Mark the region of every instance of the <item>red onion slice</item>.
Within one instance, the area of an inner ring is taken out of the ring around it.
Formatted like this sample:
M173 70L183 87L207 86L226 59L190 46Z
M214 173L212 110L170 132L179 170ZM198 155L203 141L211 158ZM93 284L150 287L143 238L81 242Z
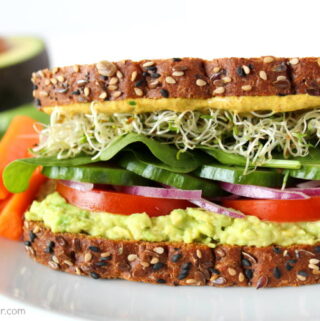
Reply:
M245 216L244 214L238 211L231 209L226 208L203 198L199 197L199 198L190 199L189 202L205 210L219 214L225 215L234 218L244 218ZM176 190L174 187L170 186L164 185L168 190Z
M288 188L287 190L291 191L300 192L306 195L311 196L320 196L320 187L316 188L315 186L314 188L310 187L311 188Z
M184 190L172 188L168 188L140 186L117 186L117 190L124 193L143 196L148 197L159 198L174 199L189 200L196 199L200 199L202 194L202 190Z
M245 197L257 199L275 199L286 200L305 199L309 198L309 196L300 191L296 191L284 190L270 188L252 185L244 185L223 182L219 184L221 188L233 194Z
M244 214L238 211L221 206L207 200L203 199L196 199L189 201L193 204L198 206L199 207L208 211L224 215L234 218L244 218L245 216Z
M94 188L94 184L90 183L79 182L66 180L60 180L61 183L67 186L80 191L89 191L93 189Z
M309 181L297 184L297 188L308 188L306 189L311 188L320 187L320 180L311 180L313 181Z

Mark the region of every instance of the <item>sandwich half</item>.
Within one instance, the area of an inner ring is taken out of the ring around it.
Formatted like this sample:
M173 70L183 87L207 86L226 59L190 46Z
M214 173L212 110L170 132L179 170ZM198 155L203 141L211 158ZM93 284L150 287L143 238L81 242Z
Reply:
M25 215L24 238L27 251L36 261L57 270L104 279L117 278L135 281L180 285L279 287L320 283L320 158L320 60L316 58L270 58L229 58L206 60L191 58L113 62L104 61L91 65L78 65L37 71L32 77L36 106L51 116L50 125L39 129L40 143L32 149L33 158L14 161L4 171L4 182L11 192L20 192L28 188L28 180L38 165L49 180Z

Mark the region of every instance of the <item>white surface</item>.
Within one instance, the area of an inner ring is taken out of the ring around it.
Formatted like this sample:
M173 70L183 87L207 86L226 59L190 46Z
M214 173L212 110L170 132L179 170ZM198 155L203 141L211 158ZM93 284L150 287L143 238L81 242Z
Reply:
M320 56L318 38L320 0L295 1L221 0L215 1L151 0L89 0L57 0L53 1L35 0L3 0L1 4L0 21L0 34L36 34L46 38L49 47L53 65L95 62L104 59L142 58L191 56L208 58L228 56L252 56L267 55L290 56ZM171 288L116 281L106 282L76 277L51 271L30 261L16 244L0 241L0 292L18 301L11 301L0 295L0 308L19 307L21 301L48 309L61 311L70 314L85 316L90 315L102 320L102 315L106 316L105 320L163 321L246 320L315 320L320 318L318 299L319 287L257 291L250 289ZM15 319L50 320L55 317L27 304L27 315ZM14 320L15 316L7 319Z
M258 290L252 289L199 287L170 287L162 285L153 285L115 280L111 281L94 279L70 275L60 272L54 271L35 263L24 254L23 244L0 239L1 257L6 259L0 260L0 294L16 299L15 308L22 303L26 306L26 318L34 312L27 304L81 318L88 318L93 320L118 321L232 321L264 321L269 320L314 321L320 319L319 300L319 286L309 286L298 288L266 289ZM38 314L40 310L35 310Z

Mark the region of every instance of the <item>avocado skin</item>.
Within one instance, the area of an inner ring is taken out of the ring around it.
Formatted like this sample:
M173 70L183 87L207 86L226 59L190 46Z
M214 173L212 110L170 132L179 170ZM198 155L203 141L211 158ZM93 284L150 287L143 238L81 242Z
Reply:
M42 69L49 67L49 59L48 54L46 48L45 48L35 56L29 59L8 67L0 68L0 111L8 109L27 103L32 102L33 98L32 94L33 86L30 79L33 72Z

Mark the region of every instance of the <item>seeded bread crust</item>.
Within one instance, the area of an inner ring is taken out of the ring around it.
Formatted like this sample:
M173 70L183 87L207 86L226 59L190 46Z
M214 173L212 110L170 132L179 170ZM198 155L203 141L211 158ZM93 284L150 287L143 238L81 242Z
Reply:
M46 107L96 101L119 100L141 98L189 98L206 99L216 96L257 96L307 94L320 96L320 58L286 58L262 57L260 58L227 58L215 59L208 61L195 58L177 58L162 60L146 60L135 62L128 60L113 63L104 61L94 65L77 65L59 68L41 70L32 75L36 105Z
M138 241L116 241L79 234L61 233L53 233L38 222L26 221L24 228L24 239L27 252L37 262L48 266L53 269L75 274L89 276L96 279L121 279L153 283L161 283L169 285L191 285L232 286L251 286L257 288L268 287L296 286L320 283L320 244L312 246L308 245L298 245L286 247L273 246L257 247L220 245L213 249L201 244L193 244L161 242L157 243Z

